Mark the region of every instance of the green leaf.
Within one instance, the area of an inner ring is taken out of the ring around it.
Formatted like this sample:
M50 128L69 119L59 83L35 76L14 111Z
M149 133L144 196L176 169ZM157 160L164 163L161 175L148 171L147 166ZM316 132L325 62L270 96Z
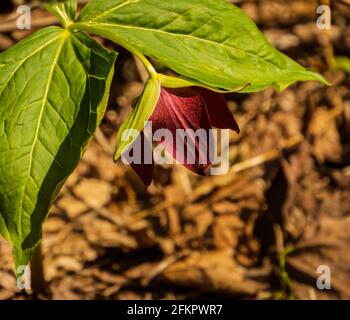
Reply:
M79 162L88 142L101 120L106 107L111 80L113 75L116 53L108 51L82 33L75 33L56 27L48 27L37 32L0 55L0 232L11 242L16 266L27 265L41 237L41 226L56 195L67 178Z
M346 72L350 72L350 58L349 58L345 56L336 56L331 67L335 70L342 70Z
M134 136L129 136L125 130L131 129L132 130L137 130L139 133L144 128L145 122L149 119L153 112L159 99L160 95L160 84L158 80L153 78L150 78L147 83L141 96L137 100L127 118L123 123L120 128L117 135L117 148L115 154L114 160L117 161L120 157L134 141L136 137Z
M67 0L65 4L65 9L67 13L67 14L71 21L74 21L77 12L78 0Z
M63 3L55 1L53 3L47 4L45 5L46 9L57 17L62 25L66 28L70 23L74 22L77 11L77 0L67 0Z
M197 80L210 87L230 90L246 86L243 92L254 92L274 85L279 91L298 80L318 80L324 83L328 83L321 75L307 70L277 50L269 43L250 18L245 15L240 9L225 0L91 0L83 9L77 23L70 27L97 34L118 43L133 52L135 50L161 62L181 75Z
M161 85L161 87L170 88L175 88L194 87L192 86L200 87L220 93L225 93L240 92L250 85L249 83L241 87L232 89L230 90L225 90L212 88L207 86L202 83L195 80L183 77L175 77L166 75L159 73L157 75L157 79L158 79Z

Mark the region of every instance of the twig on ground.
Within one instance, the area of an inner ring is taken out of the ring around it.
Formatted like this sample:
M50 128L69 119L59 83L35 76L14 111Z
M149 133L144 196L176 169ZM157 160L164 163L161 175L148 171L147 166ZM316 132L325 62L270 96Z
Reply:
M35 29L38 28L46 27L52 25L58 25L58 21L56 17L52 16L48 16L37 19L36 19L31 22L31 28ZM0 33L7 33L11 32L18 31L17 25L17 21L11 21L0 25Z
M232 182L237 174L243 171L277 159L281 157L286 150L291 149L295 147L301 143L304 139L303 135L300 134L291 138L285 142L282 148L274 149L262 154L244 161L238 163L232 166L228 174L224 178L223 176L217 177L211 177L212 184L215 187L219 187L224 186ZM137 221L142 219L150 215L154 212L159 212L173 205L172 201L166 201L166 200L148 209L140 211L134 215L132 219ZM198 193L195 189L194 194ZM197 189L202 187L200 185ZM189 201L191 198L189 196Z
M141 280L141 284L144 286L150 285L149 284L150 282L164 271L171 265L175 263L181 256L175 255L177 256L172 256L168 257L163 260L145 277Z

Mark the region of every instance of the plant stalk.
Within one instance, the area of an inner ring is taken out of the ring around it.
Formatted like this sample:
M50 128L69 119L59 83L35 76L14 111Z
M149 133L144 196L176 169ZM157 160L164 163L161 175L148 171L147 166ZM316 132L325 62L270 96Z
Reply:
M45 280L43 261L42 249L41 242L37 247L32 258L30 263L31 271L31 285L32 291L34 298L38 299L43 298L51 298L51 292Z
M77 30L96 34L97 35L102 36L118 44L126 49L137 57L144 65L151 78L156 79L158 75L155 69L148 59L139 51L134 48L126 41L122 39L115 34L111 34L110 32L105 31L98 28L92 24L86 23L73 23L68 26L69 30L73 31Z

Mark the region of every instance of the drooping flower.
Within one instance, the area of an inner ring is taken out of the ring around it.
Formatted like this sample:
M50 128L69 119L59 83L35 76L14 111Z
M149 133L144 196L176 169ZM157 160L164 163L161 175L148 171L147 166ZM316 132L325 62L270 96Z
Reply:
M212 128L225 129L230 129L239 133L239 127L228 107L224 95L204 88L196 87L187 87L174 89L166 88L161 88L159 100L149 120L152 124L152 133L154 133L159 129L168 129L172 134L172 140L167 139L157 142L163 145L166 151L173 156L173 158L190 170L201 175L205 175L211 164L210 151L202 146L208 145ZM130 164L146 186L151 184L153 176L153 163L141 163L137 164L133 163ZM186 132L198 132L197 130L203 130L206 134L201 137L192 134L181 135L177 134L177 129L182 129ZM138 138L142 140L141 158L142 160L145 152L144 147L152 148L151 143L144 143L145 138L142 131ZM190 155L193 158L189 162L187 150L191 147ZM177 152L180 145L184 152Z

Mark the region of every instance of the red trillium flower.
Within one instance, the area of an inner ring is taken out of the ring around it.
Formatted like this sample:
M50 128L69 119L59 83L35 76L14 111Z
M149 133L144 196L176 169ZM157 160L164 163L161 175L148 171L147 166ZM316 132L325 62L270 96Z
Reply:
M176 160L190 170L201 175L205 175L211 164L208 148L203 151L201 147L201 143L208 144L211 128L226 129L231 129L239 133L239 127L229 109L223 94L218 93L199 87L186 87L174 89L166 88L161 88L160 96L154 111L149 120L152 124L152 131L153 133L160 129L168 129L172 134L173 140L171 144L167 139L161 141L166 151L172 155ZM142 180L147 187L151 184L153 175L153 164L142 164L131 164L132 167ZM205 131L206 141L200 141L197 136L188 136L184 137L176 134L177 129L183 129L187 132L195 132L200 129ZM187 151L189 145L194 146L193 150L194 154L194 161L188 161L187 156ZM180 144L185 152L179 154L176 150ZM138 138L144 142L144 135L142 131ZM143 160L144 148L144 143L141 143L142 149L141 151Z

